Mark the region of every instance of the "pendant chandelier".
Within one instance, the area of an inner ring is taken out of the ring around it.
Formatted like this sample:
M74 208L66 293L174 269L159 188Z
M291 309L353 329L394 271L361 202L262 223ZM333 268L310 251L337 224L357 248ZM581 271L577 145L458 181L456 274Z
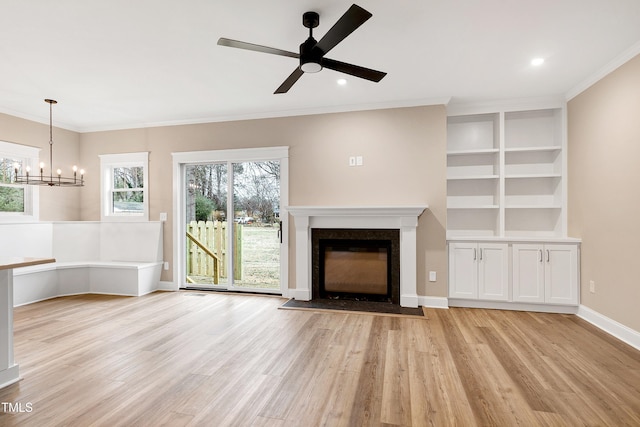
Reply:
M49 105L50 113L49 128L50 132L49 147L49 171L48 176L45 172L45 165L42 161L39 166L39 174L32 174L30 166L26 166L25 171L23 175L19 175L19 165L15 164L15 178L14 183L18 184L55 186L84 186L84 170L80 170L78 175L78 169L74 164L73 169L73 177L63 177L61 169L57 169L54 176L53 163L53 140L52 133L53 129L52 122L52 108L53 104L57 104L57 101L52 99L44 99Z

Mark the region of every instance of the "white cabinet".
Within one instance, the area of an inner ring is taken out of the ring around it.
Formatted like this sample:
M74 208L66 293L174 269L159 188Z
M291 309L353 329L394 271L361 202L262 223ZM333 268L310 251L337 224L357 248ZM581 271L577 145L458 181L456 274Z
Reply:
M512 253L513 266L512 270L513 302L538 303L568 305L578 305L578 254L577 245L573 244L513 244Z
M507 301L509 297L508 274L508 245L500 243L484 243L452 242L449 246L449 298Z

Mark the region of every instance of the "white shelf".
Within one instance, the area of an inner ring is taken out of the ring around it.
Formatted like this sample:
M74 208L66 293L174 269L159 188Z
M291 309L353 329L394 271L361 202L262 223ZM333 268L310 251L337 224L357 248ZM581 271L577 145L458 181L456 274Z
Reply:
M583 241L579 238L565 237L550 237L522 236L512 235L507 237L493 236L486 236L482 237L461 235L447 232L446 237L447 241L479 242L496 242L519 243L525 243L529 242L536 243L542 242L549 243L572 243L579 244Z
M505 209L562 209L562 206L556 205L542 205L544 204L538 205L517 205L513 204L515 205L507 205L506 204Z
M553 173L551 174L521 174L505 175L505 179L528 179L553 178L561 178L563 174L557 173Z
M477 206L469 205L461 205L459 206L447 206L447 209L470 209L468 210L475 209L499 209L499 205L475 205Z
M555 146L543 146L539 147L523 147L509 148L505 148L505 153L522 152L550 152L561 151L563 147Z
M483 149L461 150L451 151L447 152L448 157L449 156L471 155L494 154L499 153L499 149L497 148L493 148L491 149Z
M498 179L500 175L471 175L469 176L446 177L448 181L465 180L483 180Z

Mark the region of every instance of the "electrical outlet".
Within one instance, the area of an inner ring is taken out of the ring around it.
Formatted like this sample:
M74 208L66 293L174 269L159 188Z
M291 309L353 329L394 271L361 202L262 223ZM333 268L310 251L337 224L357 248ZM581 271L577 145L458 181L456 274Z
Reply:
M356 159L356 165L358 166L362 166L363 164L363 157L361 156L357 156Z
M159 220L162 222L168 221L167 220L167 213L165 212L161 212L159 216Z
M164 270L167 270L165 271L169 270L169 262L164 262Z
M436 282L436 271L430 271L429 274L429 281L432 282Z
M591 293L595 293L595 281L591 280L589 282L589 289Z

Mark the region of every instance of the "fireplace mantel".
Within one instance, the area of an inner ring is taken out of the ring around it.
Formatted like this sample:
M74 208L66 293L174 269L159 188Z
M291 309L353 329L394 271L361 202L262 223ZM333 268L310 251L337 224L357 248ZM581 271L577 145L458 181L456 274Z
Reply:
M312 297L312 290L311 229L316 228L389 229L400 229L400 305L404 307L418 307L417 284L417 264L416 231L419 217L429 206L416 206L341 207L337 206L291 206L286 208L287 212L295 218L296 248L296 289L290 289L290 295L295 299L309 301Z

